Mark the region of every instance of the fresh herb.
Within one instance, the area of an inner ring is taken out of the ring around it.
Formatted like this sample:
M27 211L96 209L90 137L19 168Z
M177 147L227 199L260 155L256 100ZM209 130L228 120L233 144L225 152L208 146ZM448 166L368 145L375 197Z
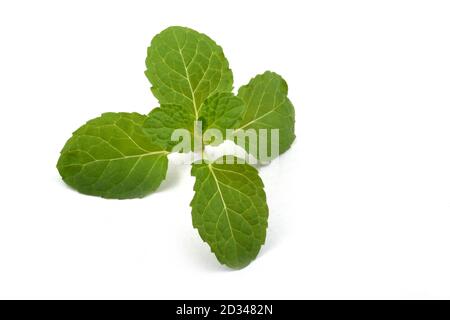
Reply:
M148 49L146 63L147 69L145 73L152 85L151 91L161 104L146 116L135 113L106 113L90 121L75 131L62 150L57 166L60 174L67 184L82 193L106 198L125 199L142 197L157 189L166 177L169 153L194 151L203 155L204 144L218 145L225 139L233 140L259 161L271 160L288 149L295 139L294 128L295 115L293 105L287 97L287 84L280 76L272 72L266 72L253 78L247 85L241 87L236 96L232 93L233 76L221 47L206 35L185 27L170 27L154 37ZM225 156L215 160L205 158L192 164L192 174L196 179L194 188L195 194L191 203L193 224L204 241L208 243L219 262L231 268L243 268L255 259L265 240L268 221L268 209L263 184L256 169L244 160L233 156ZM185 135L184 147L180 148L180 131Z

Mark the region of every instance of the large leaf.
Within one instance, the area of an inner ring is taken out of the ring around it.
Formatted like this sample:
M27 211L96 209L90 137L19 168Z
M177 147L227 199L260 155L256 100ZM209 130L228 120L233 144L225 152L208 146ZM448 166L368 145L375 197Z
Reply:
M246 85L241 87L238 92L238 96L245 102L246 109L243 118L235 133L242 133L243 130L254 129L260 138L261 134L260 128L268 130L267 143L265 144L259 142L259 137L257 142L253 144L248 140L245 141L245 145L239 144L259 159L264 155L260 154L267 149L267 154L269 159L273 159L276 155L271 153L276 150L271 148L271 129L279 129L279 155L288 150L295 138L294 126L295 122L295 111L293 106L287 96L288 90L288 86L282 77L275 73L271 72L266 72L255 77ZM257 154L252 150L258 150ZM256 143L258 149L254 148Z
M146 61L147 69L145 73L152 85L152 92L162 105L167 104L183 106L190 110L195 119L198 119L203 102L211 95L217 92L226 92L232 90L233 77L227 61L220 46L207 36L191 29L182 27L169 27L154 37L149 48Z
M118 199L141 197L157 189L165 177L167 169L167 153L162 147L152 143L151 139L143 133L142 126L147 117L136 113L106 113L99 117L91 120L74 132L72 137L68 140L61 152L57 167L64 181L69 185L82 193L109 198L120 198Z
M238 158L228 158L228 160L233 159L234 164L229 164L224 157L213 163L201 163L193 164L192 175L197 178L194 186L195 194L191 203L193 224L197 228L202 239L210 245L212 251L220 262L232 268L242 268L248 265L257 255L265 240L268 216L268 210L263 183L259 177L256 169L247 164L237 164Z

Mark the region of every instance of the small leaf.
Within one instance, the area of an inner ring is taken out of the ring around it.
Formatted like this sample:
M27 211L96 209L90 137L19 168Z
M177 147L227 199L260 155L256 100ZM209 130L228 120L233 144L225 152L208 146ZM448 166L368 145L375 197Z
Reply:
M242 118L243 113L245 108L244 103L241 98L235 96L231 93L216 93L205 101L200 111L200 118L207 123L205 129L212 129L212 128L220 130L225 138L226 130L234 128Z
M267 145L257 145L257 149L253 148L248 140L242 147L259 159L263 158L262 157L263 146L267 149L267 156L272 159L277 155L272 155L271 142L271 129L279 129L279 155L289 149L295 138L294 126L295 122L295 111L293 106L287 96L288 90L287 84L282 77L275 73L271 72L265 72L264 74L258 75L247 84L239 89L238 95L245 103L246 109L242 120L235 132L251 129L258 131L262 129L268 129L267 141ZM252 152L252 150L258 150L258 153Z
M147 69L145 73L152 85L152 92L162 105L169 104L185 107L189 110L195 119L199 119L199 111L204 101L211 95L217 92L227 92L232 90L233 77L227 61L220 46L207 36L191 29L182 27L169 27L154 37L149 48L146 61Z
M116 198L120 199L140 197L144 196L150 192L156 190L165 178L168 164L167 153L161 146L155 145L142 129L142 125L147 117L136 113L106 113L99 117L91 120L74 132L72 137L68 140L61 152L57 167L61 176L66 183L81 193L109 198Z
M164 147L164 150L171 152L174 145L175 146L179 141L172 141L172 134L175 129L185 129L189 131L191 135L191 141L193 141L194 127L195 119L191 112L184 107L176 105L161 105L161 107L154 108L149 114L143 126L143 129L148 136L155 142Z
M256 169L247 164L238 164L238 158L223 157L213 163L193 163L192 174L196 179L194 188L195 194L191 203L193 224L204 241L208 243L212 251L220 262L232 268L243 268L255 259L265 241L268 216L268 210L263 183L259 177ZM231 158L234 163L228 164Z

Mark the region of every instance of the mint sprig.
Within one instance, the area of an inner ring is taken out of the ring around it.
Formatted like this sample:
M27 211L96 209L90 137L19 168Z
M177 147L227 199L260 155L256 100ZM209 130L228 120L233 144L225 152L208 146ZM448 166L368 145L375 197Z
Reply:
M106 198L125 199L142 197L156 190L166 177L169 153L178 151L172 134L183 128L194 142L198 135L195 125L201 124L205 144L220 144L220 140L207 138L207 132L213 130L225 138L232 139L260 161L270 160L289 149L295 138L294 128L295 116L294 108L287 96L287 83L274 72L266 72L253 78L247 85L241 87L236 96L232 93L233 76L221 47L206 35L185 27L169 27L154 37L148 50L145 73L152 85L151 90L161 105L146 115L131 113L106 113L90 121L75 131L62 150L57 165L58 171L67 184L82 193ZM221 263L231 268L243 268L255 259L265 241L268 218L268 209L263 183L256 169L241 159L228 155L211 162L208 158L192 164L192 174L196 179L194 188L195 194L191 203L193 225ZM245 139L246 130L265 131L266 142L259 134L256 140ZM203 151L194 149L195 144L191 143L185 151ZM271 138L278 138L275 150ZM243 133L244 139L238 138Z

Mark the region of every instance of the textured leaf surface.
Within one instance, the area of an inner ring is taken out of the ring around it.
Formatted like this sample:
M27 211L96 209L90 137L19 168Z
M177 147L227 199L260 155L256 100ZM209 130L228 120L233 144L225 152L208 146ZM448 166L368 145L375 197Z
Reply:
M210 245L212 251L220 262L232 268L242 268L248 265L257 255L265 240L268 216L268 210L263 184L255 168L247 164L220 164L216 162L209 164L203 163L193 164L192 174L196 179L194 188L195 194L191 203L193 224L197 228L202 239Z
M216 93L205 101L203 106L200 111L200 119L205 122L203 127L206 129L214 128L215 129L219 129L225 137L225 130L234 128L242 118L243 113L245 108L242 99L230 93Z
M171 151L174 145L178 144L178 141L172 141L171 138L173 131L180 128L188 130L191 134L191 139L193 139L194 125L194 121L196 120L190 110L186 110L186 107L175 105L163 105L152 110L144 124L143 130L150 136L152 141L154 141L159 145L163 146L164 150Z
M254 129L257 131L260 129L279 129L279 153L281 154L289 149L295 138L294 126L295 122L295 111L293 106L287 96L288 90L287 84L282 77L275 73L271 72L265 72L264 74L258 75L247 84L239 89L238 96L244 101L246 108L243 118L237 130L242 129ZM270 145L271 137L269 131L267 148L270 152ZM250 145L247 143L244 147L247 151L251 151ZM259 159L261 154L254 155Z
M220 46L207 36L191 29L182 27L169 27L154 37L149 48L146 61L147 69L145 73L152 85L152 92L162 105L167 104L177 105L185 107L192 113L196 120L199 116L199 111L203 103L208 97L216 92L224 92L231 91L232 87L233 77L227 61Z
M68 140L61 153L57 167L63 179L66 183L82 193L109 198L128 198L141 197L157 189L165 177L167 169L167 152L160 146L155 145L143 131L142 126L147 117L136 113L106 113L99 117L91 120L74 132L72 137Z

